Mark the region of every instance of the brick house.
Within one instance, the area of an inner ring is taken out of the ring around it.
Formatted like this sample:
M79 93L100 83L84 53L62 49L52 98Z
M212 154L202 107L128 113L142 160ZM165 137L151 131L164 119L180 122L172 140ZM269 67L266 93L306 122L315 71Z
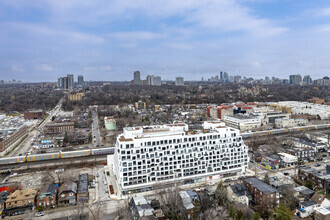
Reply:
M61 205L76 205L77 184L77 183L70 181L62 184L59 189L58 198L58 204Z
M256 205L261 205L265 207L272 208L277 204L279 203L280 195L279 196L279 191L271 186L255 177L251 177L244 179L244 183L248 190L251 194L252 198L252 202Z
M56 201L58 190L58 186L55 184L48 184L46 185L40 189L40 190L37 197L37 206L39 207L43 207L44 209L57 207L56 206Z

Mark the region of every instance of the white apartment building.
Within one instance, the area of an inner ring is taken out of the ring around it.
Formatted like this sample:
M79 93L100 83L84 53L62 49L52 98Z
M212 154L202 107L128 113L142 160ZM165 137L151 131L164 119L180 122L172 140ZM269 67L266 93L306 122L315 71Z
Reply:
M214 178L218 178L229 174L240 173L244 173L248 165L248 148L244 143L240 134L239 130L227 127L223 122L218 121L214 122L204 122L202 130L192 131L188 131L188 125L184 123L138 127L127 127L123 129L123 133L117 137L116 148L113 161L113 168L118 183L123 193L128 191L139 190L145 188L152 188L153 184L162 183L160 184L188 181L196 182Z

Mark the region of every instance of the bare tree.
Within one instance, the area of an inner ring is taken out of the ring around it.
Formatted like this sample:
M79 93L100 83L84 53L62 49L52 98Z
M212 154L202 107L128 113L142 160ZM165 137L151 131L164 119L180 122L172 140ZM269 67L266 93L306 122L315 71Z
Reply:
M92 206L88 205L87 206L87 207L89 211L92 216L92 219L94 220L98 220L102 218L100 218L102 213L103 213L106 206L107 205L103 202L99 202L101 201L94 203Z

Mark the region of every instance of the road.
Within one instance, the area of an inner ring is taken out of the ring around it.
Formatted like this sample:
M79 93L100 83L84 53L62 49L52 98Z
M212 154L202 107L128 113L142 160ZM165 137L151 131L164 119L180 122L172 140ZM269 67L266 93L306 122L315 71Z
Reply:
M100 135L99 128L99 123L98 116L96 110L92 109L92 117L93 119L92 128L93 142L94 146L98 147L99 146L101 145Z
M101 167L96 167L97 172L96 179L96 184L97 190L96 201L101 202L105 201L109 201L110 199L109 191L108 186L109 185L107 182L104 171L104 166L99 166Z

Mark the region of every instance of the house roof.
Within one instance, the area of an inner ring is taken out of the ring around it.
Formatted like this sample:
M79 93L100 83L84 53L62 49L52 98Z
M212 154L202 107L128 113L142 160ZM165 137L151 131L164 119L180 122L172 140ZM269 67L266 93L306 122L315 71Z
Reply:
M304 186L301 186L299 187L294 188L294 190L302 194L306 195L310 195L315 193L316 192Z
M235 184L230 186L230 187L234 194L236 194L238 197L250 194L250 193L247 189L244 183L239 183Z
M77 193L84 193L88 192L88 174L87 173L79 175L79 180L77 189Z
M192 201L189 195L186 191L180 191L179 194L183 202L183 206L184 206L186 210L192 209L194 208L194 204L193 206Z
M324 201L325 197L324 195L317 193L316 193L312 196L311 200L319 204L320 204Z
M303 205L305 207L314 206L312 205L318 204L316 202L309 200L305 201L300 204Z
M252 177L244 179L244 183L245 182L251 185L255 188L256 188L260 191L265 194L278 193L278 190L269 185L255 177Z
M68 191L76 193L77 191L77 183L70 181L64 183L60 186L59 190L59 194L61 194L63 192L68 192Z
M40 189L40 190L38 194L40 196L44 194L49 193L53 195L54 196L56 196L58 191L58 186L55 184L48 184L44 186Z
M29 188L30 189L18 190L17 190L13 193L7 197L6 203L8 202L19 201L25 199L34 199L37 193L37 191L38 190Z

